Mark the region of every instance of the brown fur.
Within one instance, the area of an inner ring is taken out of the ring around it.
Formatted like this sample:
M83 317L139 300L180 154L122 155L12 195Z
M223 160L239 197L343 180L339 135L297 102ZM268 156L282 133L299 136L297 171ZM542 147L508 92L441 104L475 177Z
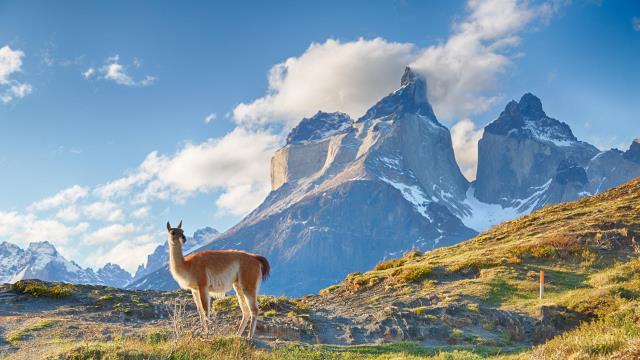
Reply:
M169 262L171 273L181 288L191 290L205 331L208 332L208 319L210 308L210 296L217 296L223 294L233 288L236 293L243 316L237 335L242 335L248 322L250 322L248 337L252 337L255 331L258 313L257 297L261 281L269 275L270 267L269 262L262 256L237 250L206 250L183 257L182 252L182 246L186 240L181 227L182 221L177 228L173 228L167 223L169 235L170 258Z

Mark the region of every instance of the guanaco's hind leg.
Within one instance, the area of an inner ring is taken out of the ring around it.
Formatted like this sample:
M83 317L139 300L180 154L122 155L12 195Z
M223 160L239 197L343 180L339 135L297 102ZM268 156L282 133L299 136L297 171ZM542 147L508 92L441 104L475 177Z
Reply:
M239 327L236 333L237 336L241 336L244 332L248 322L250 318L250 311L248 306L245 300L245 296L244 292L239 284L234 284L233 286L237 296L238 302L242 312L242 319Z
M259 312L257 300L257 292L253 291L252 293L245 292L245 300L249 308L250 314L250 324L248 338L250 339L254 337L256 327L258 314Z

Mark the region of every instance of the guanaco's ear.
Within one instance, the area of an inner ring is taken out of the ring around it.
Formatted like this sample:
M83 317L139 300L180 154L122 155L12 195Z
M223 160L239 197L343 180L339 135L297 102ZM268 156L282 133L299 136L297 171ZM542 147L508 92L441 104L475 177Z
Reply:
M167 225L167 230L170 231L171 230L171 226L169 221L167 221L166 227Z
M179 229L183 228L182 227L182 221L181 219L177 227Z

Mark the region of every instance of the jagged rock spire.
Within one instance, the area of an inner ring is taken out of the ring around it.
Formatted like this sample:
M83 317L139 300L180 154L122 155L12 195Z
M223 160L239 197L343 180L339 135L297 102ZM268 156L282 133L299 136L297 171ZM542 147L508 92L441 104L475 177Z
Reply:
M403 114L410 113L429 117L435 120L435 116L427 98L427 86L426 79L409 67L406 67L401 79L401 87L381 100L367 111L365 115L359 119L359 121L367 119L377 118L394 114L399 116Z

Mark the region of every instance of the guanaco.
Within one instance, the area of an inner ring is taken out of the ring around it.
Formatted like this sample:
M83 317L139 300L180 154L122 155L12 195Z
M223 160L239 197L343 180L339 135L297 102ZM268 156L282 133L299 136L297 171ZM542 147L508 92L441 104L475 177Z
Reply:
M169 265L171 274L182 289L191 290L205 333L209 332L208 322L210 310L210 299L224 297L226 292L234 288L242 313L242 319L236 334L242 336L249 321L250 323L247 338L252 338L255 332L258 314L257 296L261 282L268 277L270 270L270 265L266 257L237 250L206 250L197 252L184 257L182 248L186 240L182 227L182 221L173 229L167 221L169 252Z

